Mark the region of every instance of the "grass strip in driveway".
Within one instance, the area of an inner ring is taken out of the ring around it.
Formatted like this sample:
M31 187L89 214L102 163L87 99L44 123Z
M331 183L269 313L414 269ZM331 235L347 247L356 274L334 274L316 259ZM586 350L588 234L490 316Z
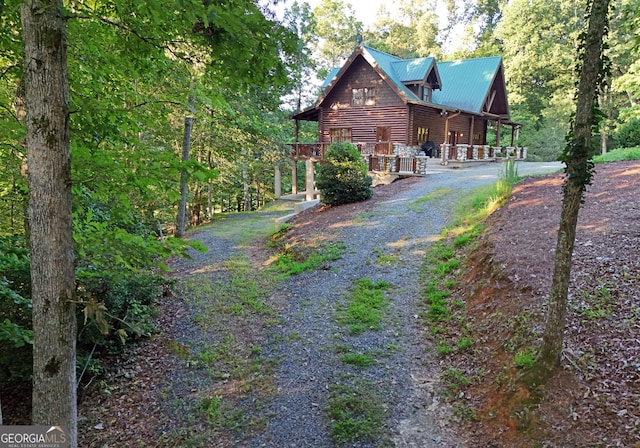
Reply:
M389 304L388 300L385 296L385 292L388 288L389 284L385 282L381 282L373 283L370 279L365 278L356 280L355 288L344 309L339 311L338 316L338 322L349 327L350 334L360 334L369 329L376 330L380 330L380 324L384 317Z

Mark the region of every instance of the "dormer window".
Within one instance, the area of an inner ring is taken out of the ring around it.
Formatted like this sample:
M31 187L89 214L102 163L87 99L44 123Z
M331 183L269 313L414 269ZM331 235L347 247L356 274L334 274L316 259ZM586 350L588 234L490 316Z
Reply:
M423 97L423 101L430 103L432 103L432 94L433 90L431 86L432 85L426 85L424 86Z
M354 106L375 105L375 88L369 87L371 88L352 88L352 105Z

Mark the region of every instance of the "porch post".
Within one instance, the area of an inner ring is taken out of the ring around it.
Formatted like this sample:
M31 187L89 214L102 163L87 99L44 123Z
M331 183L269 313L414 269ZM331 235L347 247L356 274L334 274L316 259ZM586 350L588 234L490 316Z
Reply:
M297 177L298 179L297 164L297 159L293 159L292 174L292 194L297 194L298 192Z
M306 193L305 200L309 201L314 199L314 193L315 189L314 180L314 165L313 160L310 158L305 161L306 174L305 172L306 182Z
M496 146L502 146L500 145L501 129L501 121L499 118L497 122L496 142Z
M281 176L280 166L276 164L275 166L274 179L274 187L275 197L276 199L280 199L282 195Z

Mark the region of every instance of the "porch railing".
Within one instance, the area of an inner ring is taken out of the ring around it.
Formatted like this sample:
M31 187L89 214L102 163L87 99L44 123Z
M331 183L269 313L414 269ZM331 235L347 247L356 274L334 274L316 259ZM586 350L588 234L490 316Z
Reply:
M370 171L373 171L400 174L426 174L427 164L429 158L425 156L402 157L395 155L382 154L380 155L363 155Z
M441 144L436 158L431 158L420 155L411 156L394 154L394 143L390 142L370 143L354 143L360 151L370 171L377 171L393 173L403 173L426 174L427 160L431 164L447 164L452 162L492 161L502 158L511 158L519 160L527 159L527 147L499 147L487 145L471 145L463 144L457 145ZM290 144L292 158L298 159L323 159L329 144L325 143L308 144L304 143Z
M314 158L323 159L326 151L329 145L328 143L295 143L289 145L291 152L291 156L295 158Z
M291 155L296 158L318 158L322 159L330 143L295 143L288 146L291 148ZM362 155L368 155L393 154L393 142L368 142L364 143L355 143Z
M462 144L458 145L442 144L440 147L439 157L443 163L454 161L460 162L475 161L492 161L501 158L511 158L521 160L527 159L527 147L501 147L486 145L472 145Z

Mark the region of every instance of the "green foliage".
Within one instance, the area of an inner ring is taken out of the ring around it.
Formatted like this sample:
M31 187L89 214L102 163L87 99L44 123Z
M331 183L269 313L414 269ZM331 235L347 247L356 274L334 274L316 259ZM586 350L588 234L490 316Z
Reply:
M364 278L356 280L355 288L349 298L345 309L341 310L338 316L338 320L341 324L349 326L350 330L353 334L359 334L369 329L376 330L380 329L380 324L385 315L385 311L389 304L388 300L385 296L385 292L390 285L384 281L373 283L370 279Z
M470 384L470 380L465 376L463 372L458 369L447 367L444 372L443 375L449 386L455 390L459 390L460 387L466 386Z
M138 272L134 275L126 275L104 272L99 277L91 276L77 278L81 285L79 292L79 299L83 301L79 307L78 321L80 325L79 338L79 344L88 346L94 344L116 350L125 342L143 336L148 336L156 330L151 323L151 319L155 313L155 300L164 292L168 281L161 276L143 272Z
M31 342L31 308L30 291L31 287L30 276L30 265L27 250L24 246L24 241L19 238L0 238L0 341L7 342L1 345L9 349L21 347Z
M598 156L594 157L594 163L602 163L618 161L623 160L640 160L640 146L632 148L617 149Z
M613 298L613 291L615 291L615 285L604 282L599 280L597 285L591 291L583 290L581 292L581 300L579 306L576 308L576 312L587 319L591 320L604 318L612 314L615 304Z
M217 395L215 396L202 398L199 403L199 407L202 412L210 424L217 428L232 430L237 430L246 424L246 416L241 409L235 409L232 403L223 400L223 396Z
M502 164L502 169L500 175L500 183L506 183L510 188L522 179L518 174L518 163L512 159L509 159Z
M341 361L347 364L356 365L354 366L365 368L375 364L375 358L367 353L346 353L341 357Z
M28 252L22 239L15 237L0 237L0 382L5 388L15 384L19 386L31 378L32 354L31 296L30 267Z
M453 190L449 187L441 187L420 198L419 198L409 205L409 210L419 211L423 210L423 207L426 202L431 202L435 201L440 200L449 196Z
M341 258L344 248L344 244L325 244L307 253L300 253L290 248L285 248L278 256L275 263L276 269L286 277L299 274L303 272L316 269L331 261L335 261Z
M5 318L4 321L0 321L0 341L7 342L17 348L19 348L32 343L32 330L27 330L12 322Z
M572 75L574 52L567 49L572 48L583 25L583 3L576 0L557 1L550 3L540 0L517 0L505 4L501 11L502 19L496 28L496 37L503 43L503 53L508 69L505 73L510 96L509 103L519 110L516 119L529 116L538 126L543 122L553 101L558 101L561 96L571 99L573 81Z
M313 11L315 22L315 33L317 37L314 53L319 55L319 77L324 79L332 68L340 66L341 62L352 53L355 45L355 38L362 30L362 23L358 21L353 10L349 4L341 0L322 0Z
M469 336L465 337L463 337L459 339L457 343L457 347L462 350L464 350L470 348L473 344L473 338Z
M532 349L518 351L514 358L514 364L518 367L524 368L528 368L532 367L535 363L537 353L535 349L531 348Z
M410 1L406 0L396 3L397 7L378 16L371 30L365 34L366 43L372 47L403 58L425 57L432 56L439 58L443 55L442 45L439 41L439 17L433 6L424 0Z
M321 193L322 202L329 205L337 205L367 200L374 194L371 188L372 180L367 174L367 168L358 150L354 145L347 143L339 143L330 145L320 166L316 181L317 186Z
M533 123L530 125L525 125L519 144L528 148L527 157L528 161L556 161L561 153L564 146L565 138L567 131L566 126L563 126L563 122L552 122L545 119L541 126L537 130Z
M340 385L334 387L328 404L327 413L331 420L331 434L334 440L340 443L347 443L359 440L366 441L379 439L382 435L384 419L387 414L384 404L382 394L377 385L369 382L363 382L352 386Z
M640 146L640 118L635 118L621 125L616 132L614 136L614 140L618 148L629 148L633 147Z

